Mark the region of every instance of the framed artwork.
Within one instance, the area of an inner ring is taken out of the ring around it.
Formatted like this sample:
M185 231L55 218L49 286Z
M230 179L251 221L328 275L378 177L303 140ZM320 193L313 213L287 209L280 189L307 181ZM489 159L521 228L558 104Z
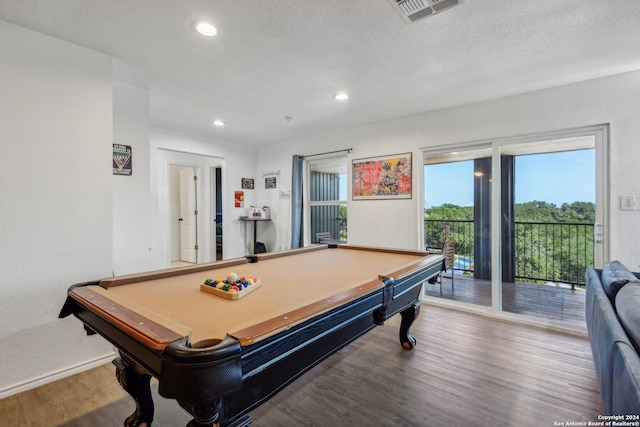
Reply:
M244 192L242 191L235 191L234 194L234 204L236 208L240 208L244 207Z
M113 175L117 175L132 176L132 147L128 145L113 144Z
M277 179L274 175L273 177L266 177L265 180L265 189L276 189L277 187Z
M412 153L405 153L386 156L353 160L352 176L353 180L352 185L352 196L353 200L389 199L412 199Z
M242 188L245 189L254 189L254 179L244 178L242 178L241 185Z

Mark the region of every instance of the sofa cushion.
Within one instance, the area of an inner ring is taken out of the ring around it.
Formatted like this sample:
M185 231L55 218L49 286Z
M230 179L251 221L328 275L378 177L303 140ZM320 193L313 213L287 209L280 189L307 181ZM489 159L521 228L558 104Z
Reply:
M628 284L618 291L615 301L615 306L619 320L636 349L640 349L640 309L640 284L635 282Z
M610 261L605 264L601 273L601 279L602 285L607 295L612 303L614 302L617 294L622 287L631 281L638 282L637 277L631 271L618 261Z

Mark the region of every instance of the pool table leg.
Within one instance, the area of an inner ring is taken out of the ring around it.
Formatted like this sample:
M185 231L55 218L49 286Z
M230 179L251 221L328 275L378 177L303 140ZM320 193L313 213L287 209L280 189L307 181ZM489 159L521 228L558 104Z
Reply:
M245 427L250 425L252 421L248 415L244 415L237 420L230 424L224 424L225 427ZM219 423L207 424L200 424L194 417L186 427L222 427L223 424Z
M151 375L139 371L134 365L121 357L116 359L112 362L116 367L116 376L120 384L123 388L134 400L136 404L136 409L124 422L124 427L137 427L144 423L150 427L154 416L154 405L151 393L150 384Z
M405 349L410 350L414 348L416 344L416 340L410 333L410 328L416 318L418 317L420 309L420 301L414 303L400 313L402 318L399 333L400 343Z

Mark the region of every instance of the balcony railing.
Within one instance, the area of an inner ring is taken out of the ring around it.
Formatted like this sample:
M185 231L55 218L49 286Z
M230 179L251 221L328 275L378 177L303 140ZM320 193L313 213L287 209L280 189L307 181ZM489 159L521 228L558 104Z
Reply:
M425 245L427 250L438 250L443 247L445 236L445 230L448 225L449 228L450 238L456 242L455 250L456 256L455 265L455 269L467 272L473 272L474 244L474 223L470 220L425 220Z
M332 238L342 241L347 241L347 218L339 215L338 206L334 206L332 210L328 209L325 207L311 206L311 235L313 240L316 233L329 232Z
M594 267L595 245L593 235L593 223L555 223L533 222L515 222L514 269L516 280L534 283L544 283L549 282L570 284L572 288L577 285L584 286L585 269ZM456 251L455 269L469 272L473 270L474 246L474 225L472 220L425 220L425 244L427 249L437 249L442 247L445 233L445 227L449 226L450 238L456 242Z

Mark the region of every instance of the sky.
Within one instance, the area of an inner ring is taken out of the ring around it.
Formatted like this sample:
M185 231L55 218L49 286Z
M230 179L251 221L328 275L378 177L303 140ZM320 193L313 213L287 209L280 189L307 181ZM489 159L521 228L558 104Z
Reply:
M595 202L595 149L563 152L516 156L515 195L515 203L523 203L531 201L545 201L560 206L564 203L571 203L577 201ZM439 206L447 202L461 206L473 206L473 161L458 162L425 166L424 182L426 207Z

